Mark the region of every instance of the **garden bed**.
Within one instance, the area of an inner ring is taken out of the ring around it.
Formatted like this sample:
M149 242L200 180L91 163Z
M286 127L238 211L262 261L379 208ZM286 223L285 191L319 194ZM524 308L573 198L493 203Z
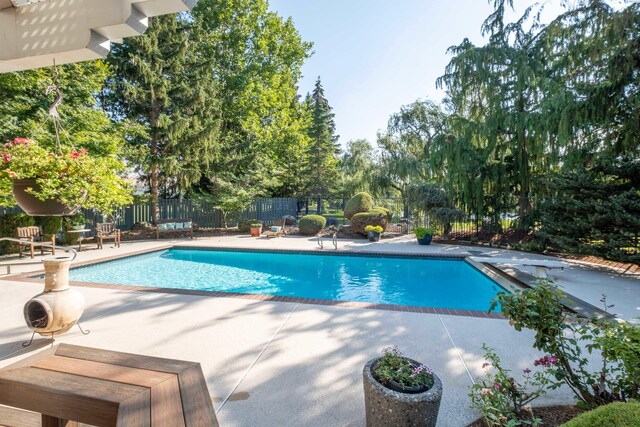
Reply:
M586 411L575 406L551 406L547 407L533 407L534 416L542 420L542 425L546 427L557 427ZM481 418L468 425L468 427L487 427L487 425L482 418Z

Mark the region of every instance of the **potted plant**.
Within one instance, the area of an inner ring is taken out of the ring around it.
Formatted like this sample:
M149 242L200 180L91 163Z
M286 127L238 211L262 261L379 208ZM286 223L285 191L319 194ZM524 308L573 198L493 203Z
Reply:
M383 227L381 226L375 226L369 225L364 228L364 231L368 233L368 238L370 242L376 242L380 240L381 234L383 231Z
M53 149L48 149L35 142L25 138L16 138L0 147L0 204L10 204L14 201L28 214L34 216L50 216L73 215L85 203L107 213L116 206L127 204L131 201L130 191L126 182L115 173L124 167L119 160L111 156L95 157L90 156L88 150L59 145Z
M433 236L436 231L431 227L416 227L414 230L414 234L415 234L419 245L430 245Z
M401 354L397 346L385 348L383 356L372 359L365 365L363 372L363 379L365 399L366 423L367 427L386 426L421 426L435 427L442 395L442 384L439 378L426 366Z
M260 237L260 236L262 232L262 224L260 223L253 223L251 224L250 225L250 232L252 237Z

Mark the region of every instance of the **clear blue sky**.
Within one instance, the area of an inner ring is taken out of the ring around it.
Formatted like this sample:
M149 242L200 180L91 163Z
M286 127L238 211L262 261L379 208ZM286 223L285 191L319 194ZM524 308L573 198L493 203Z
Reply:
M377 131L386 127L389 116L402 106L421 98L429 98L439 103L444 94L435 87L436 78L443 74L450 57L446 53L447 47L459 43L466 37L476 44L484 43L479 27L492 10L487 0L270 0L270 8L284 17L291 17L303 38L314 43L314 53L302 69L304 76L299 90L303 94L311 91L316 78L320 74L328 101L334 109L337 132L343 145L350 139L366 138L374 145ZM515 0L519 13L533 1ZM547 14L556 16L560 8L553 4L547 7Z

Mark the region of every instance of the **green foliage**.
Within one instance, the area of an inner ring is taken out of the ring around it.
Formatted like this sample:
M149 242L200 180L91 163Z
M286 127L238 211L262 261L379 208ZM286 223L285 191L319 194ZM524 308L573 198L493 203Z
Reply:
M392 222L391 221L393 217L393 213L391 210L384 207L376 206L375 206L369 211L373 211L382 212L385 216L388 222Z
M41 227L44 235L56 235L60 231L62 223L62 217L58 216L39 216L34 218L35 224Z
M636 402L625 403L617 402L602 406L591 411L586 412L567 422L561 425L561 427L634 427L640 425L640 403Z
M382 227L380 226L375 226L369 225L365 227L364 231L368 233L369 232L374 232L379 234L383 232L384 231Z
M425 237L427 235L434 235L435 233L435 229L431 227L415 227L413 231L416 236L417 239L421 239Z
M366 212L360 212L353 215L351 219L351 230L356 233L367 235L365 228L368 226L380 226L385 231L389 223L389 216L387 211L372 209Z
M342 175L342 180L341 189L343 194L353 194L359 192L370 190L369 177L372 175L374 166L374 150L370 143L365 139L353 140L348 142L340 157L339 170Z
M210 191L206 185L209 181L226 192L233 193L232 187L252 188L253 193L293 196L304 193L310 176L300 171L306 168L311 142L309 131L312 125L311 112L298 100L297 86L303 62L310 55L311 44L302 40L291 19L286 20L269 10L267 0L200 0L191 13L198 38L189 48L206 61L203 71L214 77L218 90L215 97L219 107L215 113L219 120L218 151L202 175L202 180L197 186L200 191Z
M321 231L326 224L326 218L322 216L318 215L306 215L299 220L298 225L301 234L306 235L314 235Z
M82 213L78 213L72 216L66 216L62 217L62 228L64 231L62 232L60 244L67 246L72 246L78 243L80 235L79 233L70 233L66 232L74 226L86 226L86 219Z
M193 21L180 13L150 18L149 27L143 36L126 38L122 44L114 45L108 58L111 74L107 82L107 106L112 114L128 123L127 136L130 158L136 168L148 181L153 201L153 221L159 220L158 199L161 186L182 192L198 182L210 163L218 153L219 113L219 102L215 97L217 86L213 76L204 66L206 61L198 44L201 35L193 25Z
M541 425L541 421L535 418L524 408L534 400L545 393L547 387L552 382L549 371L537 369L533 370L528 367L523 369L522 380L517 380L510 370L504 368L499 357L496 352L485 344L483 344L484 356L487 361L482 367L488 369L485 377L477 378L471 389L470 396L472 403L471 407L481 413L488 427L501 426L516 426L527 425L536 426Z
M250 231L250 227L254 224L258 224L262 225L260 221L256 219L244 219L238 221L238 231L241 232L246 233Z
M308 155L308 160L304 173L310 177L306 189L308 194L319 196L329 195L337 189L338 181L338 160L339 146L337 142L338 137L335 133L334 115L326 97L319 76L312 93L306 97L305 104L311 114L311 125L309 129L309 135L311 139Z
M11 206L16 204L11 195L11 178L40 175L40 198L59 197L63 202L71 204L87 189L89 193L84 205L108 213L116 207L130 202L130 190L119 176L125 168L119 158L124 141L121 127L110 120L109 116L98 107L98 101L108 70L103 61L91 61L78 64L70 64L57 67L55 71L49 68L13 73L0 74L0 92L4 95L0 107L0 140L12 141L16 138L31 138L38 141L38 145L6 147L0 151L11 151L14 156L11 167L6 164L0 165L5 173L0 172L0 205ZM63 94L63 101L58 108L62 129L62 149L57 149L56 132L48 112L54 97L45 94L45 89L55 82ZM83 153L86 149L90 155L71 160L72 153ZM53 151L58 157L52 158L46 157ZM16 176L9 176L11 170Z
M365 212L369 210L373 207L373 201L372 196L365 192L362 192L357 194L350 199L345 206L344 211L344 217L351 220L354 215L361 212Z
M640 163L635 159L602 157L588 167L578 166L575 171L570 171L554 176L547 184L557 196L548 199L542 208L542 219L543 227L539 234L557 249L575 253L589 254L620 261L640 263L640 192Z
M0 237L17 237L17 228L22 227L35 225L34 218L25 214L7 214L3 215L0 215ZM19 252L17 244L9 242L0 242L0 255Z
M625 401L639 397L640 383L637 378L639 356L636 351L640 346L640 333L636 330L637 326L621 324L612 320L592 319L588 322L575 322L569 319L561 304L565 294L548 281L541 280L537 287L507 295L501 292L494 300L491 309L500 304L502 311L517 331L527 328L535 332L534 347L550 355L555 361L547 367L556 379L550 388L556 388L565 383L586 406L593 407L616 401ZM595 371L590 370L590 360L582 351L583 347L595 355L600 354L600 367ZM615 339L621 339L622 343L616 344Z
M111 157L92 156L83 148L77 150L73 147L63 146L48 149L24 138L15 138L12 142L6 143L0 151L0 157L4 159L0 164L0 180L12 181L16 179L35 179L35 186L26 190L41 200L55 199L68 206L76 206L86 200L85 205L109 213L115 208L131 202L130 190L124 180L118 176L117 172L123 170L123 165L117 160ZM15 205L12 193L0 193L0 204ZM2 189L11 187L10 183L0 184Z
M426 387L427 390L433 386L434 381L431 369L421 364L416 365L402 355L396 346L385 348L383 357L372 367L372 374L375 379L383 385L387 385L392 381L404 387Z

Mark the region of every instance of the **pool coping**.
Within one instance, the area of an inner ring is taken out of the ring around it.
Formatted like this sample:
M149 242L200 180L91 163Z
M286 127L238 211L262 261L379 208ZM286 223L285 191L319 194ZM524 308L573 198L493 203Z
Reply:
M94 282L70 281L71 286L131 291L201 296L290 303L369 309L403 312L460 316L497 319L506 319L501 313L474 310L454 309L374 303L327 300L323 299L226 292L142 286L137 285L113 284ZM313 255L346 256L362 256L373 257L452 260L464 261L509 291L518 287L514 281L510 281L481 265L468 259L468 255L460 254L428 254L396 252L356 251L346 251L342 250L334 251L304 250L293 249L245 248L214 246L196 246L181 244L168 244L157 247L145 249L124 254L120 254L74 263L73 269L95 264L112 262L120 259L138 256L170 249L181 249L211 251L260 252ZM43 279L35 277L44 274L44 269L2 277L0 280L9 280L30 283L43 283Z

